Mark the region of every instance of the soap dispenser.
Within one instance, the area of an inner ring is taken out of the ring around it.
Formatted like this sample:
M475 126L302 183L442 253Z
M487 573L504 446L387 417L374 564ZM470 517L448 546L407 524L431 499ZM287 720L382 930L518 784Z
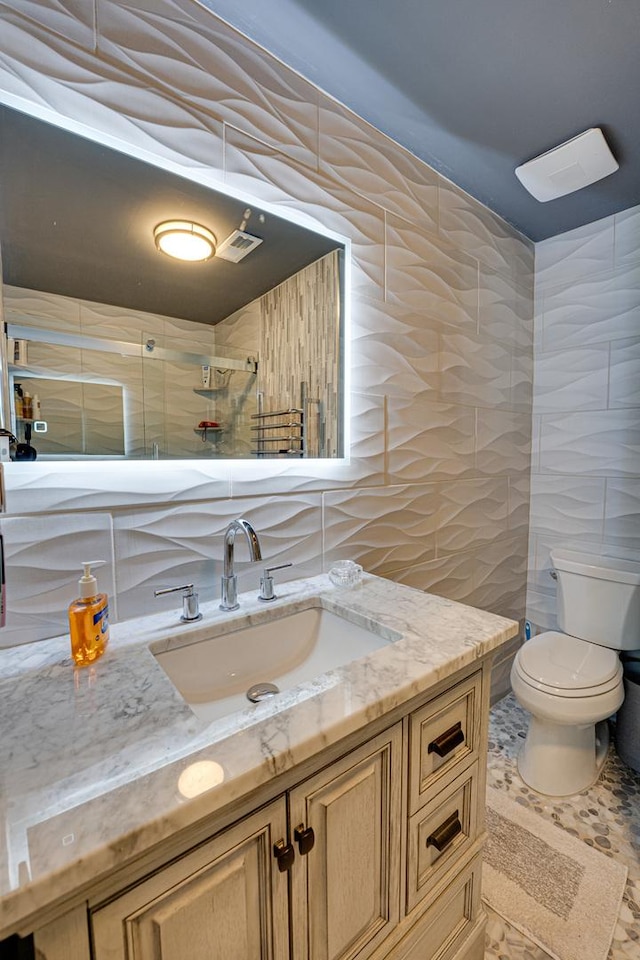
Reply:
M70 604L68 609L70 630L72 658L77 666L83 666L92 663L104 653L109 639L108 604L107 593L99 593L96 578L91 572L91 568L106 561L83 561L84 574L79 581L80 596Z

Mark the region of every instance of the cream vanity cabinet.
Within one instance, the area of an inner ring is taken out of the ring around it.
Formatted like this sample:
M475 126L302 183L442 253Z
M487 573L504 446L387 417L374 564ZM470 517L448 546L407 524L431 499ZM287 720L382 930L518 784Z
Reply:
M236 823L103 904L93 905L90 916L94 960L297 960L450 960L479 960L483 955L483 921L479 903L480 857L484 782L479 761L484 762L485 694L489 673L481 669L403 715L392 715L393 724Z

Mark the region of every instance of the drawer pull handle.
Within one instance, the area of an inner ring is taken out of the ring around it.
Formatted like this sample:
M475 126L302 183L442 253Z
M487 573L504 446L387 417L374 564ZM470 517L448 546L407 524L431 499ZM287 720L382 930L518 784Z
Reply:
M277 861L280 872L285 872L291 869L295 858L295 852L292 844L286 844L283 838L273 845L273 853Z
M441 852L449 846L458 834L462 833L462 826L459 817L459 813L457 809L453 814L444 821L427 839L426 846L434 846L438 852Z
M314 846L315 838L313 828L310 827L306 828L301 822L294 830L294 838L298 844L299 848L299 853L304 856L308 854Z
M428 748L428 753L435 753L440 757L444 757L458 746L464 742L465 738L461 722L459 721L442 734L429 743Z

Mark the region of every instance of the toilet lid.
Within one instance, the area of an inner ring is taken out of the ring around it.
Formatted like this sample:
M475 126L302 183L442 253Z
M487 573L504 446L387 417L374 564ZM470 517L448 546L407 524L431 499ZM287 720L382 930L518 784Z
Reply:
M545 632L526 642L520 649L518 657L522 671L534 681L559 690L575 690L591 688L606 683L616 677L620 669L619 657L614 650L587 642L571 636L555 632Z

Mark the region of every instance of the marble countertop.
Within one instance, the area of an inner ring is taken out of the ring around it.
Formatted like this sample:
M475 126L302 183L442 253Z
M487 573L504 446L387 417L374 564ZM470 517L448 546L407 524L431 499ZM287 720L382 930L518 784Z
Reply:
M86 887L185 827L233 803L279 775L494 650L518 631L513 621L365 574L362 583L352 588L335 588L325 576L280 584L279 598L266 609L253 594L241 595L239 611L223 614L214 603L202 605L203 621L182 625L174 611L113 625L107 653L91 667L73 668L67 636L0 651L0 812L5 826L0 837L0 937L37 926L38 912ZM196 717L155 659L155 653L310 606L321 606L381 633L390 641L379 650L272 699L210 723ZM184 769L199 761L214 761L223 781L187 801L177 785Z

